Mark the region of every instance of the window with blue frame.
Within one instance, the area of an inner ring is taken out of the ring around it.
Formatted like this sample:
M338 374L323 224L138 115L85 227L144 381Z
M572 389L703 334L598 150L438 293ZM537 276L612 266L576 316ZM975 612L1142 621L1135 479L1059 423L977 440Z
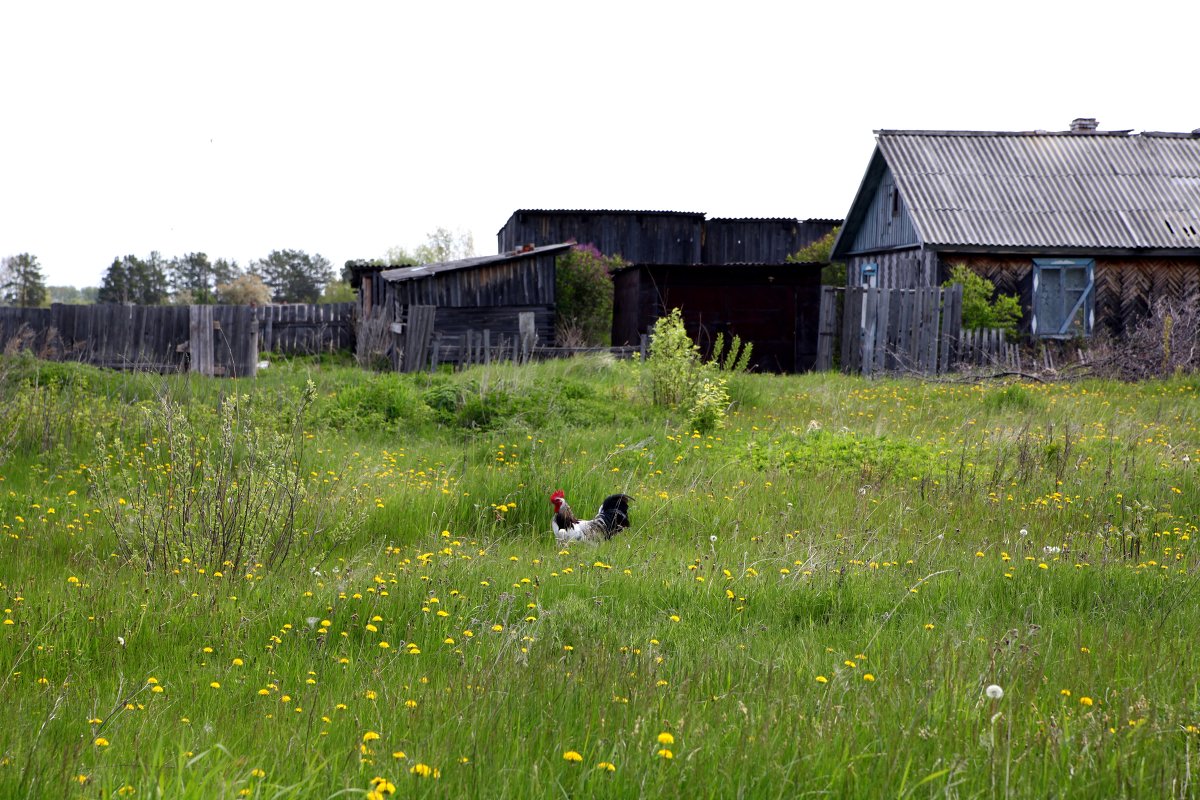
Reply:
M1094 259L1061 258L1057 259L1034 259L1031 332L1035 337L1067 337L1088 336L1092 335L1094 316Z

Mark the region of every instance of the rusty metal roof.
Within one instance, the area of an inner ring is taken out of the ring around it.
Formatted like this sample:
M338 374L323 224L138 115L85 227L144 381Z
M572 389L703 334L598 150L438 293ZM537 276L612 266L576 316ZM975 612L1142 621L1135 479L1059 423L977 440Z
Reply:
M475 268L492 264L519 260L550 253L557 253L573 247L574 243L568 242L525 249L494 255L479 256L453 261L411 266L405 266L386 269L380 272L380 277L389 282L400 282L422 278L441 273Z
M1189 133L1142 132L1009 132L902 131L876 130L878 148L893 175L923 243L936 246L970 246L1123 249L1200 249L1200 131Z

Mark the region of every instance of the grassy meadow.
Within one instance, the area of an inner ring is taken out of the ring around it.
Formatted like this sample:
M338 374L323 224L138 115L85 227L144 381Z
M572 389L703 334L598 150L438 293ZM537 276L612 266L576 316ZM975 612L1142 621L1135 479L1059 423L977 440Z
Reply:
M372 375L333 360L279 361L251 382L116 373L11 357L0 362L0 605L0 797L588 797L1196 797L1200 768L1200 558L1192 552L1200 521L1200 380L1192 377L1143 384L866 381L835 375L735 376L730 388L738 403L721 430L693 433L684 414L648 404L632 364L589 359L431 375ZM561 487L581 517L616 490L633 495L633 527L603 545L559 548L551 535L549 493Z

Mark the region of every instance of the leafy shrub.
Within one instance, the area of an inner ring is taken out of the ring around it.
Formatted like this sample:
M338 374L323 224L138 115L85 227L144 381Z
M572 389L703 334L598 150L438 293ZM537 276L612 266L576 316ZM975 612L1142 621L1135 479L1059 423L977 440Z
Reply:
M652 402L657 405L673 408L693 397L701 376L702 366L699 349L686 332L680 309L675 308L667 316L657 320L651 332L647 365Z
M736 336L726 351L723 335L717 337L713 360L706 362L701 359L699 348L687 334L680 310L676 308L655 323L651 338L648 358L645 366L652 402L656 405L672 408L681 407L688 409L690 427L701 432L709 432L724 425L730 399L727 387L727 376L746 367L752 348L749 344L743 345Z
M582 345L608 345L611 341L613 302L613 288L611 273L625 264L619 257L602 255L593 245L577 245L566 254L557 258L555 291L556 311L556 330L559 342Z
M726 385L726 378L706 376L701 381L694 396L689 414L689 421L693 430L703 433L708 433L723 426L730 400Z
M964 264L956 264L951 267L950 277L942 286L947 287L960 283L963 287L962 314L962 328L967 329L1004 329L1009 338L1016 338L1017 326L1022 316L1019 299L1011 295L996 295L994 284L972 270Z

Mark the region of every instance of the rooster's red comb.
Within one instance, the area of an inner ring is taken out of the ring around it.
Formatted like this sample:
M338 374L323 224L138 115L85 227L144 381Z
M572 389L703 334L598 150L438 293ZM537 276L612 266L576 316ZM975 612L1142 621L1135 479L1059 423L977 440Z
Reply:
M565 493L560 489L551 494L550 500L552 503L557 500L565 500Z

